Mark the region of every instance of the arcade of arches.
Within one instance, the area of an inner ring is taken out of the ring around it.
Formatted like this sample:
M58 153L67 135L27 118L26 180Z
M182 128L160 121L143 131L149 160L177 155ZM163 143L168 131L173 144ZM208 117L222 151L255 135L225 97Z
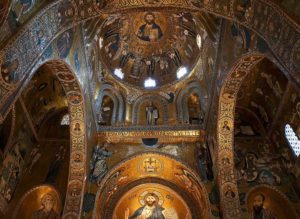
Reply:
M70 0L38 1L32 0L3 0L0 5L0 218L7 219L80 219L219 219L296 219L300 216L300 1L294 0Z

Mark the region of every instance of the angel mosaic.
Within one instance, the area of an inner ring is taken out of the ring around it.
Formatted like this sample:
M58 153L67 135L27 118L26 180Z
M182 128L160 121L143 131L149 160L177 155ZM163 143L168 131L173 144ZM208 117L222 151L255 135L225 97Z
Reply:
M95 148L93 153L92 158L90 161L90 171L91 169L90 177L89 177L91 182L94 183L98 183L103 179L106 174L108 170L108 167L106 162L106 158L110 157L112 154L113 153L107 150L108 144L107 142L104 142L103 146L101 148L98 144Z

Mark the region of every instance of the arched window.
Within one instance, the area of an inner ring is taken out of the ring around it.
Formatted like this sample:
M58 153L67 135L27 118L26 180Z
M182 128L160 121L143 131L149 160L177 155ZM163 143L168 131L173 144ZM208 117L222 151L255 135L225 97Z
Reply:
M296 134L292 128L288 123L285 127L285 135L296 156L299 156L300 152L300 141L296 135Z
M70 125L70 119L69 114L65 114L62 119L60 124L63 126L67 126Z

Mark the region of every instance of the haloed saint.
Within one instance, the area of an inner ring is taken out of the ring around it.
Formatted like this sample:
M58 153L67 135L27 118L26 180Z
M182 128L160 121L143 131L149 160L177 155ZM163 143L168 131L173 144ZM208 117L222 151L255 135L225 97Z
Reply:
M130 212L129 208L126 209L125 214L125 219L178 219L178 215L174 209L165 209L162 205L163 202L162 197L159 192L155 191L151 192L147 192L142 194L143 198L140 202L142 205L141 207L137 209L132 213Z
M158 41L163 35L163 33L160 27L155 21L155 17L154 13L150 12L147 12L144 17L145 24L144 24L141 26L140 27L136 35L137 35L139 39L144 40L142 41L154 42Z

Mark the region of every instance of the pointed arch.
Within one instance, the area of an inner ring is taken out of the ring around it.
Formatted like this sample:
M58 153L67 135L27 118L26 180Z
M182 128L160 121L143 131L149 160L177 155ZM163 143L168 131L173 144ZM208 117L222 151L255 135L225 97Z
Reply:
M20 82L27 79L29 73L41 55L55 38L59 34L85 21L99 16L104 12L116 12L130 7L130 3L125 7L108 9L101 5L96 4L96 1L79 1L71 0L69 1L56 1L50 4L38 13L34 18L21 28L17 34L13 37L10 40L0 52L0 66L7 62L14 62L16 59L19 65L13 73L14 83L8 83L1 79L0 82L0 114L2 117L9 111L10 101L20 88ZM299 63L300 61L300 25L287 16L278 6L268 0L264 0L250 1L251 5L245 6L243 13L238 10L238 2L235 0L226 1L213 0L209 1L182 1L182 5L176 6L171 2L169 6L197 11L205 12L237 22L254 31L265 40L269 47L285 68L289 70L289 74L300 84L300 79L297 73L300 69ZM46 33L41 39L39 36L40 32ZM159 4L154 7L168 7L168 5L163 6ZM139 3L143 5L136 5L135 7L147 6L142 3ZM70 13L61 13L65 10L70 10Z
M211 212L212 206L209 200L209 195L205 186L204 182L200 179L198 174L187 164L173 156L160 152L149 151L147 152L142 152L133 154L120 162L110 169L99 185L95 200L95 206L93 212L92 218L99 219L108 218L112 218L113 209L116 207L116 203L119 199L118 194L122 194L122 189L127 191L132 188L150 182L161 184L174 189L176 191L182 191L182 196L187 195L189 199L188 205L192 211L193 218L209 219L213 217ZM158 172L151 172L144 171L142 164L147 158L155 159L156 163L163 168L158 170ZM181 180L183 176L187 180ZM134 163L139 165L130 165ZM137 171L140 174L136 174Z
M240 58L229 72L228 76L224 82L220 92L217 128L217 137L218 141L217 156L217 179L220 192L220 203L224 219L241 218L239 195L234 172L234 119L237 96L240 87L245 78L254 66L256 66L264 57L263 55L255 53L246 55Z
M80 218L85 183L86 169L86 132L85 109L85 102L79 81L69 65L61 60L49 60L43 63L38 63L35 67L36 70L40 68L44 65L46 65L52 69L52 72L56 77L65 91L68 105L68 109L70 117L70 160L68 182L64 208L63 211L63 218ZM13 104L18 98L27 85L24 81L13 101ZM34 73L32 72L28 81L29 82Z
M86 128L84 98L81 88L81 86L74 72L72 71L70 66L61 60L50 60L45 63L50 67L53 68L57 78L65 91L67 97L70 119L70 161L69 176L65 204L63 212L63 218L80 218L80 214L81 210L84 191L86 170Z

